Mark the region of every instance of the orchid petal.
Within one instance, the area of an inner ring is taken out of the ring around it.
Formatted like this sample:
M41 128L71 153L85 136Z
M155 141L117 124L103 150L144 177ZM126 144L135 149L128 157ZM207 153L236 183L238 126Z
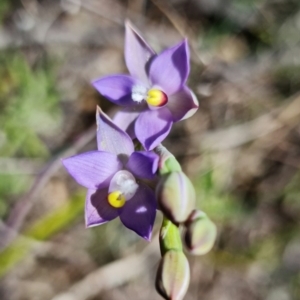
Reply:
M171 112L173 117L173 121L176 122L191 117L197 110L199 106L199 104L196 96L188 87L184 86L183 88L176 93L170 96L168 100L169 100L167 106L168 108Z
M85 218L86 226L91 227L103 224L111 220L112 220L118 216L118 210L110 205L107 200L108 190L107 188L99 190L93 190L89 189L87 193L86 199L85 210Z
M148 78L147 74L146 65L149 60L155 53L142 37L138 33L134 27L128 22L126 22L125 29L126 29L125 36L125 59L127 67L131 75L136 78L140 80L147 85L148 83Z
M102 188L108 186L110 180L116 172L122 168L122 164L116 155L112 153L99 151L92 151L84 153L78 155L67 158L62 161L67 170L74 179L81 185L89 189Z
M116 104L121 106L125 106L136 105L136 102L133 101L131 96L132 92L133 85L139 85L140 83L132 77L127 75L112 75L110 76L104 77L96 80L92 82L93 86L105 97L112 102Z
M137 119L135 123L135 132L138 139L142 144L146 150L150 150L154 149L157 145L163 141L170 131L173 123L172 118L171 112L166 108L162 108L160 109L142 112Z
M134 123L136 119L139 115L139 112L132 111L118 111L115 115L113 119L114 123L125 131L127 132L127 133L132 139L135 138L134 125Z
M133 143L131 139L126 132L125 132L115 124L113 122L98 106L96 115L97 127L97 143L99 151L106 151L117 155L121 154L130 155L134 151L134 147Z
M153 59L150 64L149 75L152 84L161 87L168 96L173 94L179 90L185 83L187 79L189 72L190 67L189 62L189 51L188 47L187 40L184 41L173 47L167 49Z
M136 152L133 152L129 159L125 168L129 170L132 174L143 179L153 179L158 168L159 158L159 157L156 153L152 152L144 151L140 151Z
M156 201L154 192L150 188L143 184L140 184L138 189L136 193L124 206L120 211L120 218L123 224L128 228L134 231L139 235L147 240L150 240L156 213Z

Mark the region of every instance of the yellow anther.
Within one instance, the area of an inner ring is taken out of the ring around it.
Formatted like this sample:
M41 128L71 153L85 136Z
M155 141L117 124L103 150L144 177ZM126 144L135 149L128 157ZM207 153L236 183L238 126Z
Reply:
M123 194L119 191L115 191L108 194L108 201L110 205L116 208L120 208L123 207L126 201L126 200Z
M146 100L148 104L152 106L159 107L164 105L167 103L168 99L166 94L160 90L156 89L150 89L147 94L147 96Z

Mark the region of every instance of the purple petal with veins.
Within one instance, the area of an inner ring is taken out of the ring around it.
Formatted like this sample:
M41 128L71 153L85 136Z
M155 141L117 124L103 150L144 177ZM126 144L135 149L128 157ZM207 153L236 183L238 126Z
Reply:
M169 97L169 101L167 105L167 107L171 112L173 117L173 121L175 122L191 117L197 110L199 106L199 104L196 96L195 95L188 87L184 86L181 90L174 94Z
M109 183L114 174L122 168L122 164L116 155L112 153L101 151L92 151L84 153L61 160L67 170L79 184L89 189L104 188L102 187L108 186Z
M134 150L134 146L132 141L128 134L116 125L106 114L102 112L102 110L98 107L96 115L97 127L97 140L98 150L102 151L106 151L117 155L122 154L129 156Z
M156 214L156 200L154 192L147 186L141 183L136 193L133 198L126 202L125 206L120 210L120 218L123 224L128 228L134 231L139 235L147 240L151 239L152 230Z
M127 107L128 106L137 105L132 99L132 90L134 86L140 85L139 81L130 76L126 75L112 75L95 80L92 84L101 94L112 102L118 105Z
M133 152L124 168L128 170L134 175L137 177L144 179L149 179L149 180L153 179L155 175L158 168L159 158L159 157L156 153L148 151L141 151L137 152Z
M137 117L139 116L140 112L130 111L118 111L115 115L113 119L114 123L119 127L126 131L127 133L132 139L135 138L134 125L134 123Z
M133 77L138 79L142 81L146 85L148 85L148 78L147 74L146 65L150 58L155 55L155 53L142 37L138 33L134 27L128 22L126 22L125 27L125 59L127 67L130 73Z
M180 90L185 83L187 79L189 72L189 51L188 47L187 40L184 40L183 42L171 48L169 48L164 51L157 56L151 61L149 71L149 77L153 85L161 87L165 93L169 96L175 93Z
M148 151L153 149L159 144L163 141L170 131L173 123L172 118L172 113L165 107L160 109L149 111L142 112L137 119L135 123L135 132L138 139L144 147Z

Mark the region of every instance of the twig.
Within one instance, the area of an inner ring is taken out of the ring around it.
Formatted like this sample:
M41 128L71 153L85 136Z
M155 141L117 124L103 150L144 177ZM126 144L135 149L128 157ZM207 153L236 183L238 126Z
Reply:
M104 290L111 289L121 285L139 276L149 270L153 265L153 260L158 260L160 256L159 253L158 236L156 235L150 245L146 247L141 254L134 254L127 257L111 263L104 266L91 273L83 279L75 284L67 291L54 297L52 300L86 300L91 299L96 296Z
M95 128L93 127L87 131L69 148L62 153L53 161L47 165L41 173L36 179L28 193L19 200L16 205L12 209L7 221L7 227L13 230L8 231L0 229L0 250L7 246L15 237L17 232L21 227L26 217L30 211L36 200L38 195L47 183L52 176L60 169L61 165L61 158L64 157L70 156L75 154L92 140L95 136Z
M29 248L35 256L43 257L44 256L51 256L58 259L66 261L82 270L91 270L94 268L94 264L88 255L83 251L62 243L57 243L50 241L43 241L32 238L22 234L12 229L6 225L0 219L0 231L10 232L12 234L17 238L18 242L22 243L25 245L29 245Z
M214 151L219 151L234 148L240 146L272 132L282 126L274 117L274 113L268 113L253 120L245 123L229 127L229 128L210 131L206 132L201 138L201 145L202 149L208 149Z
M105 10L106 6L109 2L102 1L96 0L98 1L92 0L85 0L81 2L81 6L87 11L100 17L106 20L121 26L123 26L125 17L124 14L124 10L125 8L121 5L115 2L110 4L113 5L115 9L114 10L115 14L112 16L110 12L106 11ZM74 0L66 0L71 3L78 4L78 1ZM100 2L105 2L105 6L104 4ZM118 14L119 11L119 16Z
M36 174L40 171L42 161L38 159L28 159L16 158L0 157L0 174L27 174L29 175Z
M202 149L208 149L214 151L220 151L244 145L246 143L256 140L272 133L277 130L285 127L292 128L299 123L300 109L300 94L292 96L289 100L286 100L287 104L284 104L281 108L277 108L272 112L259 117L252 121L227 128L205 133L201 138L201 145Z
M182 37L184 37L188 36L190 45L193 52L197 58L198 62L199 63L203 66L205 65L197 49L197 45L194 32L192 30L188 25L185 20L185 19L180 16L167 1L153 0L152 1L158 8L169 20Z

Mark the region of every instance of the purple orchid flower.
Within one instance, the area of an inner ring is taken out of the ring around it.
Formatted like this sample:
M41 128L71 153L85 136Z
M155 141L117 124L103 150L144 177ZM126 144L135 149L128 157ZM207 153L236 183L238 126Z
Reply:
M198 108L198 101L195 95L186 85L187 78L190 70L188 45L186 40L173 47L167 49L157 55L131 25L127 21L126 25L125 48L125 59L127 67L131 75L114 75L105 77L98 79L93 82L94 87L104 96L114 103L123 106L124 110L119 112L114 118L114 122L126 130L133 137L137 137L145 149L150 150L154 149L157 145L163 141L170 131L173 123L187 118L193 115Z
M86 199L85 213L86 227L92 227L102 224L114 219L119 216L123 224L147 240L151 239L152 230L156 212L156 200L154 192L146 185L139 180L142 179L153 179L157 170L159 158L155 153L143 151L134 151L134 145L129 135L117 126L98 108L97 115L97 139L98 151L91 151L64 159L63 163L67 170L81 186L88 188Z

